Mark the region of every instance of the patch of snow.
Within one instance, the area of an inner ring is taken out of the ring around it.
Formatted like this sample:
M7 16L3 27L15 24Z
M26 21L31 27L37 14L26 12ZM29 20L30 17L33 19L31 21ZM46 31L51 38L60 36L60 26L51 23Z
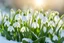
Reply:
M6 38L1 36L1 33L0 36L0 43L20 43L15 41L10 40L10 41L6 39Z

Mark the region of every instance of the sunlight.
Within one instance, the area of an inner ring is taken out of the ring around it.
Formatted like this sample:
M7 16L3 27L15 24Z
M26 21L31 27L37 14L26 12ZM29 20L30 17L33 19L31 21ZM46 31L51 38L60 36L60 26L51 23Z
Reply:
M36 7L37 6L41 6L43 2L43 0L35 0Z

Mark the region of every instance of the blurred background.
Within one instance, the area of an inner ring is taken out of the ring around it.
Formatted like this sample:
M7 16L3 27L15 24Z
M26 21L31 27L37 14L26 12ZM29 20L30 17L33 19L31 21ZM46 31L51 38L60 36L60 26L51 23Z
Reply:
M48 10L49 9L59 11L62 15L64 12L64 0L0 0L0 9L4 11L8 11L7 12L12 8L16 10L19 9L25 9L29 8L38 9L43 8L44 10Z

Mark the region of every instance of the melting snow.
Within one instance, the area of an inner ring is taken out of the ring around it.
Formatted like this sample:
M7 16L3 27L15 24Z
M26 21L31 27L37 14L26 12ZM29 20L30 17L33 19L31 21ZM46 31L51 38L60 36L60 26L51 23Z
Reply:
M3 38L0 34L0 43L20 43L15 41L9 40L11 41L7 40L4 36Z

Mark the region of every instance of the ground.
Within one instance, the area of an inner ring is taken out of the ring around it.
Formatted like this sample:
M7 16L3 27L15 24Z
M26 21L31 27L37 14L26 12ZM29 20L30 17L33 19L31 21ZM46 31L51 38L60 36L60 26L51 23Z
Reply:
M13 40L9 41L4 37L3 38L0 34L0 43L19 43L15 41L11 41Z

